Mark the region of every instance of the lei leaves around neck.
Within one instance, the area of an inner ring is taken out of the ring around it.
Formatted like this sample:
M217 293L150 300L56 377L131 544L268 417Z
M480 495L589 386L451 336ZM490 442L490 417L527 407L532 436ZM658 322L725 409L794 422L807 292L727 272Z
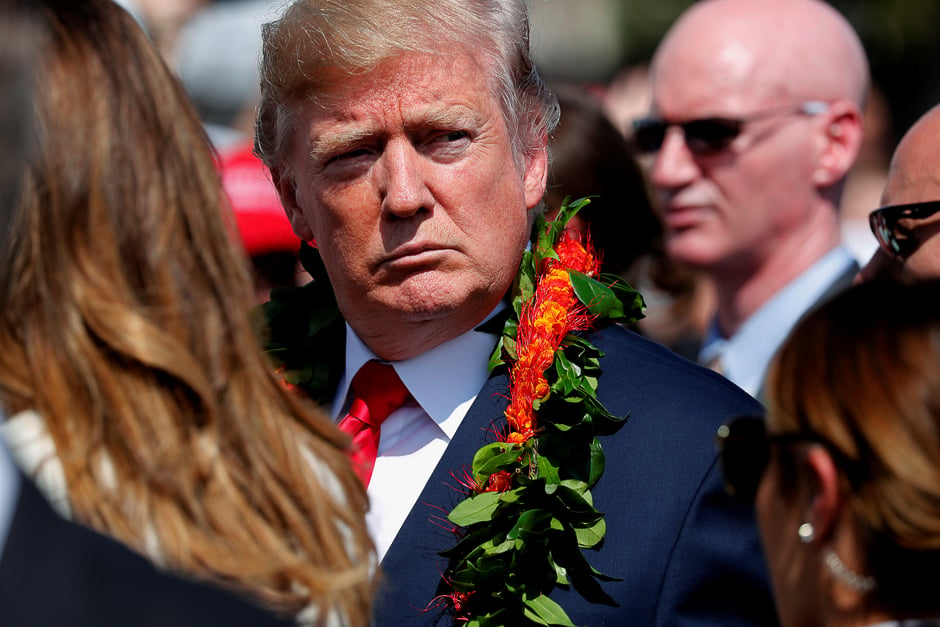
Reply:
M609 413L596 397L602 352L576 333L602 322L630 323L642 317L645 305L640 294L616 276L597 274L597 263L581 264L593 255L588 246L579 248L573 268L565 225L589 200L583 199L563 206L555 221L538 220L534 249L524 253L511 315L490 361L491 371L504 368L510 373L511 393L505 429L493 428L497 440L476 451L469 473L460 480L470 494L452 509L447 519L457 528L458 544L441 554L450 560L434 601L449 604L455 618L469 627L544 625L574 626L564 609L547 595L554 589L572 587L589 602L616 605L600 583L615 580L591 567L583 551L600 548L606 533L605 516L594 506L591 490L604 473L604 455L598 437L615 433L627 419ZM565 295L556 290L566 286L570 300L556 346L538 348ZM539 377L523 367L537 351L549 352Z

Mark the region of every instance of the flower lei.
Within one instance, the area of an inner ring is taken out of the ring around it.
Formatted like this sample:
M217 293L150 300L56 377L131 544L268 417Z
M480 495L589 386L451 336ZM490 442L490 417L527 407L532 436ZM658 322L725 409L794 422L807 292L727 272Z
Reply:
M564 609L547 595L555 588L571 586L590 602L616 605L598 582L617 580L591 568L582 550L599 548L607 530L603 514L594 508L590 490L603 474L604 458L598 437L616 432L627 418L611 415L596 398L601 352L576 333L591 328L597 321L632 322L643 316L643 297L618 277L599 273L599 262L590 245L564 226L589 200L565 203L554 221L537 220L535 246L525 252L516 281L512 310L490 361L490 370L508 369L510 394L505 427L491 430L497 440L482 447L473 458L471 468L460 481L469 494L447 515L459 539L455 546L441 554L450 561L433 602L448 604L455 618L469 627L540 625L574 626ZM275 289L262 311L267 319L267 348L289 382L320 403L330 403L340 376L344 342L343 323L319 256L305 247L300 261L316 280L304 287Z
M492 627L506 625L574 625L563 608L548 596L554 588L571 586L590 602L616 605L598 582L617 580L592 569L582 551L599 547L607 531L604 517L594 506L590 491L603 474L604 458L598 437L616 432L626 419L611 415L595 396L602 352L575 333L592 327L598 320L633 322L643 315L643 298L619 278L599 273L599 262L589 244L564 226L589 201L585 199L564 206L554 222L536 224L538 238L532 250L525 253L518 278L518 293L513 302L514 318L509 320L489 366L509 370L510 390L505 429L493 429L497 440L480 448L463 483L470 495L452 509L447 519L458 527L459 543L442 554L451 561L438 592L451 607L456 618L470 627Z

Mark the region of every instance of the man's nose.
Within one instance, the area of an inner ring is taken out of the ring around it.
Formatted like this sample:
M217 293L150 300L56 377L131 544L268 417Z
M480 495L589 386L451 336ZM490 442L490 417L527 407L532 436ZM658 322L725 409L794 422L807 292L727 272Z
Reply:
M685 141L682 130L675 126L670 126L666 131L662 144L658 152L654 154L652 166L649 173L650 180L656 187L666 189L673 189L687 184L697 176L699 169L695 160Z
M381 189L383 200L383 209L393 215L400 217L408 217L423 209L430 208L433 203L433 198L427 183L427 166L420 154L409 142L389 142L380 163Z

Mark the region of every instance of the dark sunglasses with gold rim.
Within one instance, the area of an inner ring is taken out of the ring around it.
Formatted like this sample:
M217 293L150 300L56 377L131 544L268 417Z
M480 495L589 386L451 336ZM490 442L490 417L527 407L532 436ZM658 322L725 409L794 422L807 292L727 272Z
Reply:
M750 115L735 118L725 117L711 117L681 121L669 121L654 117L648 117L637 119L632 122L634 146L642 153L647 154L659 152L669 128L673 126L680 128L689 151L697 155L706 155L720 151L728 147L741 133L746 124L760 120L791 115L818 115L828 110L829 104L822 101L809 101L796 105L788 105L754 113Z
M725 491L737 500L748 503L753 503L760 483L769 464L771 456L771 447L801 444L814 444L823 446L853 484L860 479L858 464L845 456L837 447L820 436L807 432L767 433L765 417L757 415L748 415L739 417L720 427L716 437L719 450L719 459L724 478Z
M903 220L917 220L929 218L940 211L940 200L886 206L875 210L869 214L869 224L873 234L884 252L899 261L905 261L919 246L921 242L918 238L915 229L899 224Z

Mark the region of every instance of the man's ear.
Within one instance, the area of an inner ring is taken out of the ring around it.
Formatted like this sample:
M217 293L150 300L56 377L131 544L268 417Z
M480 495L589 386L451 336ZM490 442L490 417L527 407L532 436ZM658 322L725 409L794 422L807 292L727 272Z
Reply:
M524 170L524 186L527 209L533 209L540 203L545 193L547 183L548 163L547 134L543 134L539 145L525 156Z
M839 473L830 455L822 446L816 445L808 449L803 460L804 467L810 486L807 507L804 520L812 524L814 532L814 540L824 545L829 542L835 529L843 501L839 486Z
M863 130L862 115L857 106L847 100L840 100L832 103L825 113L820 114L822 124L820 128L821 150L813 176L814 182L820 187L829 187L842 181L854 164L861 148Z
M281 168L270 168L272 180L279 195L281 203L294 232L302 241L314 241L314 234L305 217L302 209L298 202L295 180Z

